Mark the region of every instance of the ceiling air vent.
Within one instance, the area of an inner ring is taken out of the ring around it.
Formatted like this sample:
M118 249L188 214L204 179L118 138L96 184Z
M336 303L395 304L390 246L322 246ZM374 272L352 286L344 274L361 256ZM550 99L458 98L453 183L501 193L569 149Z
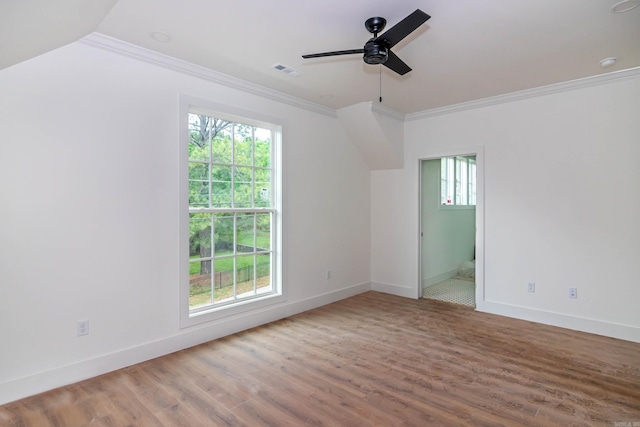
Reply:
M299 71L281 64L276 64L272 67L277 70L287 74L293 77L297 77L303 74Z

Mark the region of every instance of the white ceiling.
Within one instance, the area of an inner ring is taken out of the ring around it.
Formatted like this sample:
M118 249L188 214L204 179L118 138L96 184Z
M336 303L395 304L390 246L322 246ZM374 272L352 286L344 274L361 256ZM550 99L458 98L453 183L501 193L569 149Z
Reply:
M381 69L383 104L405 114L640 66L640 6L626 13L611 13L616 0L319 0L312 2L295 0L4 0L0 7L0 44L15 43L20 34L6 29L9 22L15 28L32 28L27 40L19 43L27 49L41 39L40 45L72 30L75 22L77 33L94 31L326 106L339 108L365 101L378 101ZM303 60L301 54L361 48L370 36L364 27L366 18L377 16L387 18L387 29L418 8L433 17L392 50L414 70L404 76L399 76L383 67L364 64L360 55ZM47 15L39 17L36 9L46 9L50 18L52 3L57 5L58 15L64 14L64 5L75 4L63 25L46 25ZM4 49L0 51L5 67L24 59ZM301 76L293 77L272 68L277 62L302 72ZM602 69L599 60L613 56L619 59L613 67ZM163 32L171 36L170 42L160 42L150 37L152 32ZM16 13L19 5L31 4L30 14ZM99 24L87 31L87 25L98 20ZM33 22L39 23L45 31L34 28ZM88 19L76 19L84 12Z
M73 42L93 31L101 22L117 0L0 0L0 69L4 68L47 52L69 43Z

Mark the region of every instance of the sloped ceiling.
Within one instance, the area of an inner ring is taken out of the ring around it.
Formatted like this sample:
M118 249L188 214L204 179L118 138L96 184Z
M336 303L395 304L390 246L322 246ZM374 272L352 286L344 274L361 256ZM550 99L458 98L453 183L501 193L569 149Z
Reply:
M0 68L6 67L78 39L93 31L227 74L303 99L337 109L364 102L377 102L381 92L384 106L406 114L640 66L640 6L619 14L612 10L617 0L400 0L319 0L312 2L293 0L218 0L3 0L0 4ZM362 25L367 18L380 15L388 20L387 29L419 7L433 17L392 50L414 70L401 77L383 67L364 64L359 55L303 60L301 54L362 47L370 35ZM272 66L279 63L302 72L297 78L278 71ZM617 57L618 61L611 68L602 68L599 61L607 57ZM629 0L616 9L632 8L637 0ZM171 39L163 42L153 37L152 33L161 33Z
M0 4L0 69L2 69L78 40L95 30L118 0L3 0Z
M400 119L392 117L393 112L386 111L372 102L364 102L336 110L337 117L345 131L360 153L371 170L400 169L404 166L404 128Z

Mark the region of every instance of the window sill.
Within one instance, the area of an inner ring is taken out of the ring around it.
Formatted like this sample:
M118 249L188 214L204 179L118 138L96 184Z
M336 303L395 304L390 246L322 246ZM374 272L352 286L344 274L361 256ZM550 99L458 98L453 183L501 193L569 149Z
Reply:
M188 311L181 314L180 328L182 329L233 316L243 314L262 309L268 306L286 301L285 295L278 293L260 296L230 304L219 306L214 306L194 312Z
M439 209L444 210L474 210L476 209L476 205L439 205Z

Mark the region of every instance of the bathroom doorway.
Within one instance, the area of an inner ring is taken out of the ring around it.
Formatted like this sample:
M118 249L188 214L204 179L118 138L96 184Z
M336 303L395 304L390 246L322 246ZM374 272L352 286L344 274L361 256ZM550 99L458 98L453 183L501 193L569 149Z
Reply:
M477 217L476 212L478 196L477 187L477 155L473 154L461 154L421 160L420 171L420 265L421 297L476 307L476 256L477 252L476 225Z

